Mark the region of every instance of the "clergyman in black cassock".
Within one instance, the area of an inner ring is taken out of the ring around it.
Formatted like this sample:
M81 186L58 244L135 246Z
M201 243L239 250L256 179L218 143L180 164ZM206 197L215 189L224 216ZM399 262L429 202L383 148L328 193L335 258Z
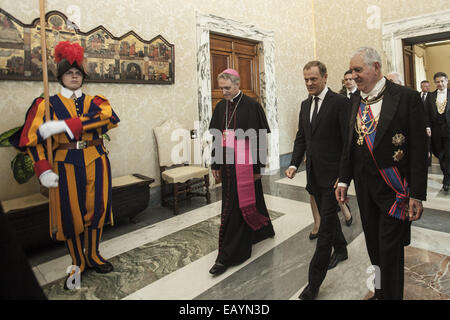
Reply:
M218 75L219 85L223 89L224 98L217 104L213 113L209 128L213 136L213 143L211 168L216 181L221 178L222 186L222 196L221 223L219 233L219 244L216 262L209 272L214 275L222 274L229 266L239 264L251 257L252 245L274 235L274 231L264 199L261 178L261 168L265 166L265 158L267 147L267 139L265 133L254 139L250 139L257 154L253 153L254 162L252 171L254 183L254 196L256 207L253 217L259 225L253 228L240 207L240 198L246 194L239 194L238 183L239 174L236 173L235 155L234 150L224 146L221 140L227 136L227 131L241 129L246 133L250 129L254 129L256 133L263 132L270 133L270 131L264 111L258 102L242 93L239 89L239 74L234 70L228 69ZM235 139L239 139L238 134Z

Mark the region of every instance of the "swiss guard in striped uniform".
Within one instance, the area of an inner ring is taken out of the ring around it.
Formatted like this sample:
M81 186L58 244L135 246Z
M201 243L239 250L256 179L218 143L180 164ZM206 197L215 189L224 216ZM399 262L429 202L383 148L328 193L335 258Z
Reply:
M339 182L336 191L337 201L345 202L348 185L353 178L367 248L375 278L374 288L375 294L371 299L386 300L403 300L404 284L404 246L410 245L411 235L411 223L421 218L423 210L422 201L426 201L427 181L427 139L425 125L423 104L417 91L388 81L381 72L381 58L374 48L359 48L350 59L350 68L358 88L361 92L360 96L352 98L352 111L349 126L349 133L341 164Z
M107 152L103 144L102 135L110 129L116 127L119 120L107 99L100 95L92 96L84 94L81 89L83 82L87 75L83 68L84 48L77 44L64 41L57 44L54 55L57 66L57 76L61 86L60 93L50 97L50 122L45 117L45 104L43 98L36 98L27 113L20 137L20 147L25 147L33 162L36 175L43 186L57 189L55 200L56 220L57 229L54 240L65 241L72 260L73 267L65 282L64 288L68 290L68 286L74 279L80 279L83 272L89 267L100 273L110 273L113 269L112 264L104 259L99 252L99 244L104 224L111 222L111 170ZM48 161L45 140L52 136L54 162L53 169Z

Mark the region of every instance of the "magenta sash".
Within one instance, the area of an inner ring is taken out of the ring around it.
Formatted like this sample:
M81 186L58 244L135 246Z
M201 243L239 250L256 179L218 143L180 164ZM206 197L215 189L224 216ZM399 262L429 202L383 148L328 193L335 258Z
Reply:
M235 150L235 162L237 186L237 190L239 202L239 208L241 209L243 217L246 222L254 231L258 230L269 223L269 218L261 214L256 207L255 189L254 185L253 164L252 156L250 150L250 143L248 139L234 139L234 130L228 130L226 138L223 139L224 145Z

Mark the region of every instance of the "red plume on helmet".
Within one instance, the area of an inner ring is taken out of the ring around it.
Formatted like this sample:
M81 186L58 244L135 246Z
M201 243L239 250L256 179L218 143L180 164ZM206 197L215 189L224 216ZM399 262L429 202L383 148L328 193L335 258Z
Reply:
M79 66L81 66L83 61L84 55L84 48L77 43L71 43L68 41L61 41L56 45L54 53L55 61L58 64L62 59L66 59L71 65L76 61Z
M54 59L58 66L58 79L68 70L72 67L74 67L80 70L86 77L86 74L83 68L84 48L77 43L72 43L69 41L61 41L55 46L54 53Z

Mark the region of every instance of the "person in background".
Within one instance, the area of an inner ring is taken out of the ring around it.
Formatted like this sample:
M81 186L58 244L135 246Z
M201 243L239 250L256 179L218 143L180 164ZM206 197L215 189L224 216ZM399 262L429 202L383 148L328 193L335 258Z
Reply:
M442 170L444 177L442 182L444 191L448 192L450 185L450 102L450 91L448 88L448 77L446 73L442 72L438 72L432 77L437 89L429 94L426 100L426 110L428 111L431 128L431 133L432 148L433 152L439 160L441 170Z
M396 72L391 72L386 75L386 77L387 79L397 84L402 85L403 85L400 74Z

